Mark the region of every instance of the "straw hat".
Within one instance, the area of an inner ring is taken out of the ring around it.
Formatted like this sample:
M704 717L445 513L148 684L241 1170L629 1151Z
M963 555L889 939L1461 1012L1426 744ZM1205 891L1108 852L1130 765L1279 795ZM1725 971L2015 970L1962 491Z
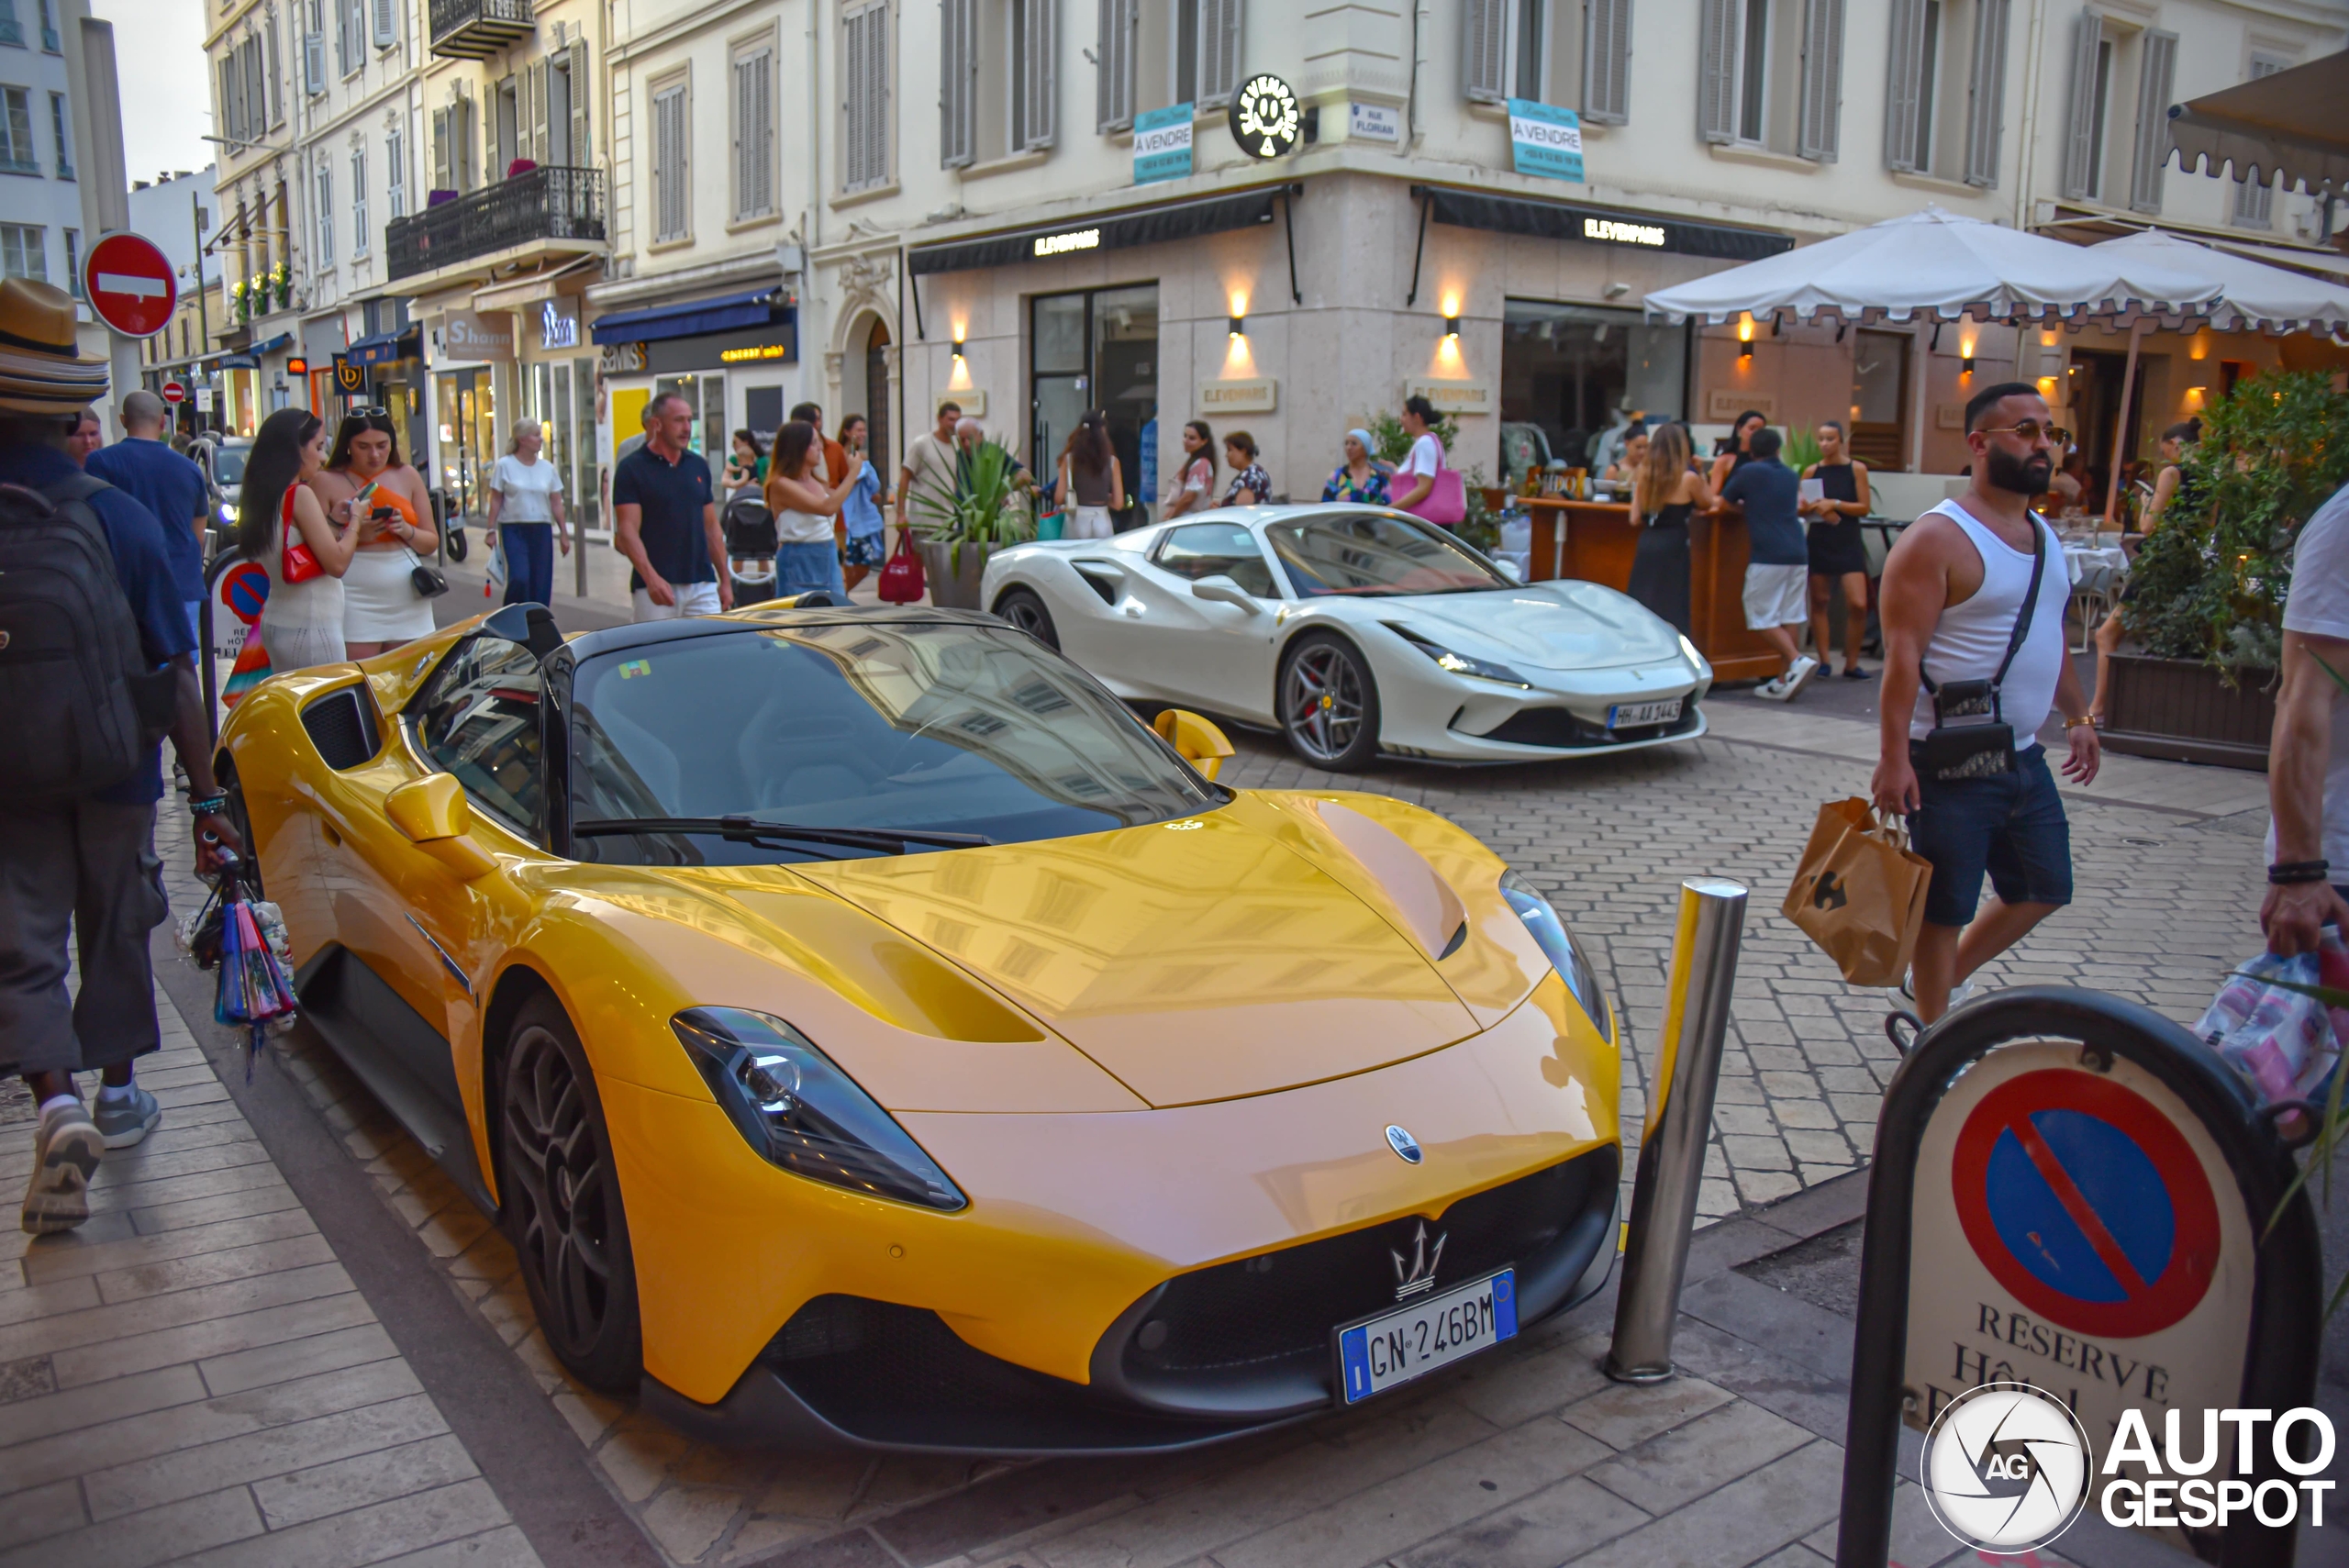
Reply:
M0 411L34 414L71 414L105 396L108 384L109 361L79 352L75 306L67 293L45 283L13 277L0 281Z

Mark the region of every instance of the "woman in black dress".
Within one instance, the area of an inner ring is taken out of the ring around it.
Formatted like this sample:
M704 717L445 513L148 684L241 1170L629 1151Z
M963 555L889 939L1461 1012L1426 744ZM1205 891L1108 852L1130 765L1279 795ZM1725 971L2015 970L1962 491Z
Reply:
M1632 486L1629 515L1639 539L1628 586L1630 595L1687 636L1691 632L1691 558L1688 524L1692 511L1714 506L1713 487L1693 466L1687 427L1670 422L1651 431L1646 461Z
M1749 409L1740 414L1732 425L1731 434L1718 445L1710 466L1709 484L1717 494L1732 473L1754 460L1749 446L1753 434L1767 425L1767 416L1758 410Z
M1821 460L1805 470L1801 478L1819 481L1822 497L1803 503L1802 511L1808 518L1809 590L1814 647L1823 666L1829 659L1831 595L1840 588L1846 610L1842 676L1848 679L1867 679L1870 673L1859 668L1859 651L1867 619L1867 561L1860 519L1869 513L1872 504L1866 466L1848 457L1842 424L1830 419L1816 428Z

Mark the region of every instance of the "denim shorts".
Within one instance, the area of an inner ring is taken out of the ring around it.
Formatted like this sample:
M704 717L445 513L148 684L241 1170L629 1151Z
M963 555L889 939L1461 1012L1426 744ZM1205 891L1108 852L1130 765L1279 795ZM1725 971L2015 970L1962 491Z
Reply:
M1934 866L1923 917L1934 925L1963 927L1975 916L1985 872L2001 902L2067 905L2074 894L2067 821L2043 745L2018 753L2013 773L1953 782L1919 778L1920 806L1907 819L1912 848Z

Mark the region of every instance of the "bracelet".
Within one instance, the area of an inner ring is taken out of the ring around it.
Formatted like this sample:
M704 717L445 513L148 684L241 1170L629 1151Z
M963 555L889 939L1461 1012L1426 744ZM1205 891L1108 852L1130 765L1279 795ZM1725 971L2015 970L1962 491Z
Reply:
M2272 885L2288 885L2324 882L2329 876L2329 862L2323 860L2277 862L2268 868L2267 880Z
M2065 718L2063 722L2063 728L2067 731L2072 728L2086 726L2092 726L2095 721L2093 716L2085 716L2076 718Z
M197 816L220 814L226 808L228 795L223 791L200 800L191 797L188 803L190 813Z

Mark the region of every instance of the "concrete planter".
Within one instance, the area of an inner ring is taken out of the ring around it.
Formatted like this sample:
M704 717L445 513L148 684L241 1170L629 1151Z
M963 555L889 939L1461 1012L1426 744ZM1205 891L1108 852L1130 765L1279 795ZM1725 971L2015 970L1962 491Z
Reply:
M2250 669L2235 672L2236 684L2229 688L2217 669L2197 661L2165 659L2139 654L2116 654L2112 659L2104 746L2116 752L2266 772L2275 710L2275 671Z
M967 542L960 547L959 571L955 562L956 546L946 542L920 541L917 545L922 558L930 602L934 606L971 609L985 608L981 600L981 580L992 546Z

